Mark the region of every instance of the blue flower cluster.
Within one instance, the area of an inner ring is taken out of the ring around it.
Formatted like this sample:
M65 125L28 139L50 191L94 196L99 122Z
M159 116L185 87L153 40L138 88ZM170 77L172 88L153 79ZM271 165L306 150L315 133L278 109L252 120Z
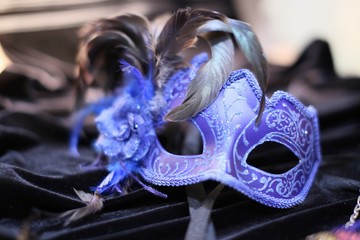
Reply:
M160 94L155 92L153 84L149 77L143 76L137 68L131 65L124 60L120 60L120 67L123 72L123 77L125 82L124 87L117 89L113 95L104 98L95 103L91 104L80 111L71 135L70 148L73 153L78 154L77 148L78 138L81 131L83 122L88 115L93 114L96 116L95 121L99 134L94 146L96 151L108 157L109 163L106 169L110 172L100 184L92 189L99 194L113 193L115 191L123 195L126 191L128 180L131 177L147 190L158 196L164 197L165 195L144 184L136 177L150 149L157 139L155 129L164 123L163 118L167 111L175 104L180 104L176 96L183 91L183 85L187 85L195 75L194 74L207 59L207 54L200 54L191 61L190 66L180 69L171 77L163 88Z
M133 98L127 94L117 98L112 106L102 111L95 121L100 134L98 139L95 144L95 148L106 155L117 160L126 161L126 160L139 161L144 158L155 138L155 133L151 116L147 108L142 106Z

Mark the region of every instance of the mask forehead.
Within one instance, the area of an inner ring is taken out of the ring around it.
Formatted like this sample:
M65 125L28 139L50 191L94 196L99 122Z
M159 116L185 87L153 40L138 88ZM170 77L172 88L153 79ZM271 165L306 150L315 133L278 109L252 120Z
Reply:
M311 107L306 108L294 98L283 92L277 92L270 100L266 99L266 107L259 125L255 124L261 97L261 91L254 76L248 70L240 70L233 73L223 87L214 103L192 119L193 123L197 126L202 137L204 145L202 154L193 156L181 156L170 154L163 149L158 141L154 144L150 156L145 162L145 166L142 171L143 177L148 181L156 184L173 186L189 184L207 180L216 180L236 189L253 199L267 205L280 208L293 206L304 199L309 189L321 157L320 152L316 111ZM299 163L292 169L282 174L271 174L249 165L246 161L249 154L255 147L267 141L278 142L291 150L299 159Z

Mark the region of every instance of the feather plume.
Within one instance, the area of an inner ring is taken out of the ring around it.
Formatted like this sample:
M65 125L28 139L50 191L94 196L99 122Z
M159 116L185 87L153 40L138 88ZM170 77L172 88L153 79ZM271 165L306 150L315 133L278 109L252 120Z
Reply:
M147 21L135 15L125 15L110 19L103 19L85 28L82 32L83 38L78 57L79 65L79 74L83 80L79 85L84 86L96 83L107 90L111 90L122 84L119 79L123 73L118 68L118 59L124 60L136 68L145 76L151 77L156 86L160 91L174 72L180 68L186 65L181 54L187 49L196 46L198 37L202 37L208 42L211 52L212 59L201 69L189 87L187 95L182 105L170 111L165 118L169 121L183 121L195 115L210 104L216 97L231 71L234 54L232 43L229 39L228 34L232 35L236 43L254 69L261 88L264 94L267 80L267 64L260 43L248 24L243 22L228 18L224 15L217 12L206 10L193 10L189 8L177 10L165 24L161 32L158 36L155 48L152 44L152 40L148 27ZM265 103L265 94L261 100L259 115L257 121L260 119ZM219 32L223 32L222 36L219 42ZM222 64L216 64L220 60ZM221 41L227 42L222 45ZM214 32L218 34L208 34Z
M221 14L212 12L212 19L199 26L196 33L198 35L206 34L205 38L210 45L212 57L223 55L214 61L209 60L210 64L206 64L191 83L188 89L187 95L183 103L169 112L165 118L169 121L183 121L195 115L203 109L210 105L216 97L222 86L232 70L228 71L234 58L234 51L230 50L230 42L226 48L215 47L212 45L220 43L212 38L217 35L205 33L218 32L229 33L233 35L236 43L242 51L246 58L255 70L258 81L263 93L260 105L259 115L256 120L258 124L265 105L265 93L267 78L267 62L260 44L256 36L247 23L228 18ZM229 67L221 66L217 66L215 63L221 59L221 65L229 64ZM199 14L205 15L209 12L205 10L198 10ZM228 38L223 38L222 41L228 41ZM225 60L231 58L230 61L222 62ZM223 50L223 53L218 52ZM204 74L204 71L209 72Z
M197 10L193 10L189 8L179 10L168 20L159 36L155 49L155 55L156 61L154 73L154 80L158 87L161 88L165 82L169 79L170 75L179 68L185 65L182 58L179 54L186 49L194 47L197 41L197 29L206 22L212 19L216 19L219 15L218 13L209 11L204 12Z
M118 60L122 59L139 69L145 75L149 70L149 58L153 53L152 41L148 27L148 22L141 17L134 15L123 15L110 19L101 19L90 25L84 27L80 33L81 40L77 58L78 62L78 73L83 85L90 85L96 83L108 90L114 89L118 85L122 85L119 82L122 73L119 69Z
M267 61L260 43L257 37L251 28L249 24L236 20L232 19L228 19L228 22L234 35L236 41L246 58L255 70L255 74L260 87L262 91L262 95L259 112L256 121L258 125L265 107L265 93L267 85L268 75L268 68Z
M74 222L87 216L95 213L99 211L103 208L103 200L99 194L95 192L94 194L85 193L85 192L74 189L74 190L77 195L86 205L86 206L79 208L67 211L61 214L59 217L63 218L67 218L65 223L63 224L66 226L73 222Z
M151 33L154 40L159 38L160 34L168 20L171 18L172 14L170 13L165 13L160 15L159 15L154 18L150 23L150 33Z
M196 76L189 85L186 98L181 105L170 111L166 117L167 119L179 121L184 121L190 117L195 115L200 111L207 106L217 97L218 93L225 81L227 76L231 73L233 66L234 47L230 36L226 33L217 32L210 37L208 39L211 49L212 57L200 70Z

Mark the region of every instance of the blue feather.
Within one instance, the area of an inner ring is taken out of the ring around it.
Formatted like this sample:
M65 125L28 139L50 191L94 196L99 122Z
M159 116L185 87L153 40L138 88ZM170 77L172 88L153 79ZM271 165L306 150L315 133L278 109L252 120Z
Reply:
M123 194L126 189L123 189L126 187L124 183L128 180L129 176L129 172L130 173L134 171L136 172L138 168L134 166L138 163L131 161L124 161L126 162L119 161L115 158L114 158L107 168L109 172L109 173L100 184L96 187L91 188L91 190L98 192L100 194L107 194L115 192L115 191L121 194Z
M71 153L75 155L79 155L78 150L78 145L79 137L83 127L83 124L86 118L91 115L95 115L96 116L100 114L102 110L106 109L107 108L112 105L115 100L115 96L111 95L103 98L94 103L90 104L76 113L75 117L75 121L71 130L69 144L69 148Z
M140 99L138 100L143 99L144 101L148 101L152 99L154 95L154 90L152 82L150 79L145 79L141 72L140 73L139 69L133 66L126 61L122 59L118 62L120 63L120 68L123 73L123 77L125 84L125 91L129 93L133 98ZM150 73L152 70L151 69L150 67Z

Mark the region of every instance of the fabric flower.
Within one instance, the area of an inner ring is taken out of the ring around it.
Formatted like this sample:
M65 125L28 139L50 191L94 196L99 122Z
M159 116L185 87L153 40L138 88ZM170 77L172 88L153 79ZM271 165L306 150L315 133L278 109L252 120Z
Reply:
M127 160L138 161L144 158L155 138L155 132L153 128L153 123L149 111L144 106L129 95L125 95L122 97L117 99L111 107L102 111L100 115L96 118L96 122L100 135L95 144L95 147L106 155L119 160Z

